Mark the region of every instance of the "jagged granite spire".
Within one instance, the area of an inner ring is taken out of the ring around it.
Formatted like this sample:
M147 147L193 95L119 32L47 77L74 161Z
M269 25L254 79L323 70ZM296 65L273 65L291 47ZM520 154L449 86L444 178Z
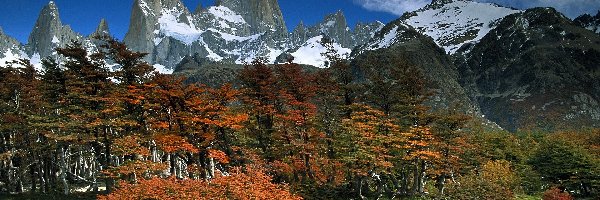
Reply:
M587 29L596 33L600 34L600 9L597 14L594 16L593 16L589 14L584 14L578 17L573 20L575 23L576 24Z
M282 13L277 0L217 0L216 5L219 6L224 6L241 15L244 19L251 27L251 33L256 34L267 32L274 32L275 36L286 37L288 33Z
M336 13L330 14L326 16L322 22L313 27L309 28L311 35L315 36L319 35L323 35L334 40L334 42L341 44L343 47L350 48L354 47L356 45L352 39L352 34L346 20L345 16L341 10L338 10Z
M90 37L94 38L95 37L100 37L111 36L110 33L109 27L107 22L105 19L101 19L101 20L95 32L90 35Z
M64 46L64 44L68 43L72 40L79 40L81 37L76 34L69 26L63 26L59 14L58 9L54 1L50 1L42 10L30 35L28 40L27 53L31 55L38 53L43 58L52 55L54 52L54 48Z
M204 8L203 7L201 3L199 3L196 7L196 9L194 11L194 15L197 15L201 13Z
M169 24L176 23L184 24L193 27L192 16L188 9L183 4L180 0L135 0L133 3L129 28L123 41L132 49L136 51L151 53L153 52L154 48L159 42L156 40L161 28L161 24L159 23L159 19L164 16L168 16L171 20L171 16L176 19L169 22Z
M307 27L305 26L303 21L300 21L300 22L294 29L290 34L289 41L291 46L296 47L294 46L299 46L301 45L309 39L309 33Z
M377 22L367 23L357 23L354 29L353 36L353 40L356 46L357 45L362 45L367 43L370 39L374 37L374 34L378 32L386 25L379 21L375 21Z

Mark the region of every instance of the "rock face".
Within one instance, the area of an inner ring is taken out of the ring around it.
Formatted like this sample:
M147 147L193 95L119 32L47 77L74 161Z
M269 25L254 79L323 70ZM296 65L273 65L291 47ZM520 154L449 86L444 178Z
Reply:
M365 44L374 37L375 34L381 30L386 25L378 21L377 22L369 23L357 23L354 29L353 39L354 43L354 47L359 46Z
M0 30L0 48L1 50L10 49L16 46L16 47L20 46L20 43L15 39L5 34L1 27Z
M61 47L73 40L82 41L82 37L75 32L68 25L64 27L60 19L58 9L53 1L50 1L41 11L34 28L29 37L26 49L27 54L32 57L39 53L39 57L43 58L54 54L54 48Z
M356 29L352 32L347 24L344 14L340 11L326 16L323 21L311 27L305 27L303 23L296 27L290 35L286 52L280 55L279 58L294 58L294 62L301 64L310 65L321 68L326 67L327 58L323 54L330 49L334 49L340 57L347 58L352 51L353 48L366 43L369 39L373 38L374 34L383 28L384 24L380 22L376 22L368 24L357 24ZM279 59L278 62L285 62L286 60ZM325 41L329 43L324 46Z
M219 0L214 4L217 6L223 6L242 16L245 21L251 26L250 34L259 34L267 32L274 32L273 36L278 37L277 39L281 39L286 37L288 32L282 13L277 0Z
M216 1L215 6L204 7L200 6L191 14L179 0L135 0L133 7L129 31L124 40L132 50L151 53L147 59L151 63L162 65L173 70L183 58L190 55L198 55L213 61L242 64L247 63L258 57L265 57L272 63L279 57L286 54L291 54L303 46L312 45L311 41L320 36L333 39L338 45L346 49L350 49L357 45L357 41L365 41L373 35L365 31L376 30L379 24L360 27L360 34L354 35L348 27L345 18L341 12L327 16L323 22L313 27L305 27L302 23L290 34L287 29L277 0L222 0ZM315 57L320 56L320 49L316 49L310 53Z
M399 62L416 67L422 71L428 83L428 87L434 90L434 95L429 102L433 109L456 108L464 112L478 115L479 109L476 104L471 102L463 88L459 83L459 76L450 57L429 37L423 35L415 29L411 27L401 20L398 20L386 25L380 32L376 33L373 39L353 53L354 60L352 64L356 67L372 67L384 72L398 66Z
M600 99L600 36L577 25L552 8L537 8L508 16L498 23L497 27L488 34L467 53L461 52L465 56L456 56L463 84L474 101L478 102L484 114L490 119L508 130L515 131L519 129L540 128L545 129L578 128L582 126L600 126L600 107L598 103Z
M171 25L183 29L182 31L191 31L195 28L191 14L185 6L178 0L135 0L133 5L129 29L125 36L124 41L131 49L142 52L153 53L156 46L161 42L162 38L160 34L164 34L168 37L170 33L176 35L180 32L167 32L170 31L169 27L160 27ZM170 44L168 40L164 46L168 49L179 44ZM160 28L169 30L165 32L159 32ZM151 62L155 59L149 58Z
M111 35L107 21L105 19L101 19L101 20L95 32L90 35L90 38L98 37L111 36Z
M340 11L326 16L322 22L310 28L309 29L309 35L313 37L315 36L322 35L331 39L336 43L337 43L344 47L349 48L356 46L353 40L352 35L346 21L344 14Z
M596 33L600 34L600 11L598 11L598 13L594 16L593 16L589 14L585 14L580 16L573 20L578 25Z

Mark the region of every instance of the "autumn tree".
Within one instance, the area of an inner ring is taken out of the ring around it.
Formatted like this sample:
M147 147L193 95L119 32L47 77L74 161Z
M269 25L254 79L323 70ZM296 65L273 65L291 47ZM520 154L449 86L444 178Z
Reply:
M43 108L41 96L39 92L40 83L38 74L31 63L27 60L17 60L8 63L8 67L0 69L0 113L2 113L0 120L0 141L3 143L0 146L0 159L2 160L3 170L0 176L6 190L12 192L23 192L26 176L26 169L35 173L40 166L35 164L38 158L39 152L44 149L37 147L41 133L33 127L31 125L32 120L36 118L41 109ZM37 184L38 177L31 173L32 189L37 188Z
M240 74L240 79L242 82L242 90L243 94L241 99L251 112L250 116L254 126L248 127L251 134L254 134L258 142L258 145L264 153L267 153L272 144L271 137L272 139L274 128L274 118L276 113L277 99L276 77L272 69L262 60L259 59L252 62L251 64L244 67Z

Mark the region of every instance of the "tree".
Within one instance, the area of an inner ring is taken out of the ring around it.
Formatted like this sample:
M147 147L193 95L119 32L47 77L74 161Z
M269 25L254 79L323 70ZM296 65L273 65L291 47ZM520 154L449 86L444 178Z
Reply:
M274 119L276 111L278 90L276 87L276 78L272 69L266 65L264 60L259 59L252 62L252 64L244 67L239 77L242 82L242 94L241 99L249 108L251 121L255 122L253 126L248 127L254 135L258 142L258 145L266 154L272 143L271 139L273 134Z
M383 175L389 173L396 162L394 162L394 153L399 151L402 146L405 142L401 134L400 127L395 124L393 120L383 112L365 105L354 104L351 119L343 121L346 131L337 138L337 145L340 149L336 150L341 154L341 159L352 174L356 181L356 189L359 197L363 197L363 185L367 177L378 177ZM377 191L377 196L381 195L383 188L382 181L378 179L379 183Z
M473 172L459 178L457 183L450 184L447 192L446 197L452 199L488 199L492 200L497 199L514 199L514 193L513 189L518 185L518 179L515 172L511 168L509 161L491 161L486 163L481 169L479 173Z
M544 180L552 184L563 186L570 191L576 191L578 195L588 196L597 190L597 186L600 175L600 168L598 160L586 150L581 147L560 139L555 139L549 136L535 152L528 162L533 168L536 171L542 176Z

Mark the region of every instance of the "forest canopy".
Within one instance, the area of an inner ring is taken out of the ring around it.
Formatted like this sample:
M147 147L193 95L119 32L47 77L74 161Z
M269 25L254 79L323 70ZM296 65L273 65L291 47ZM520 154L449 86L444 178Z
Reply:
M401 60L387 73L378 72L376 61L369 66L355 66L329 52L330 69L308 71L291 62L273 65L259 59L245 65L238 78L240 83L211 87L199 83L187 84L184 77L156 73L151 65L143 61L147 53L132 52L120 41L107 38L100 52L90 53L78 42L56 49L61 61L48 58L43 61L43 72L37 71L28 60L16 60L0 71L0 192L4 194L57 194L68 195L82 191L96 195L100 199L390 199L418 197L436 199L515 199L532 196L547 199L570 199L574 197L597 197L600 193L600 130L594 129L553 132L524 131L510 133L483 125L480 119L454 108L432 110L428 104L435 92L428 87L423 71ZM356 76L357 71L365 76Z

